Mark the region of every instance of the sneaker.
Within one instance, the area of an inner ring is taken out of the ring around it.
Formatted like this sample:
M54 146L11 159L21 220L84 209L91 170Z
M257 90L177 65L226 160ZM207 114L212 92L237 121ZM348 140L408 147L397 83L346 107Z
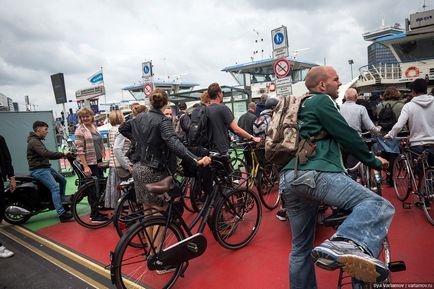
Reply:
M276 217L281 221L286 221L288 220L288 216L286 210L282 209L280 210L276 213Z
M175 271L177 269L175 268L168 268L170 269L160 270L156 270L156 273L160 275L170 273Z
M73 221L73 215L70 213L65 211L65 212L60 215L59 216L60 222L65 223L63 222L68 222Z
M110 221L110 219L105 215L98 213L97 215L93 216L90 217L91 222L94 223L102 223Z
M313 257L315 264L321 268L328 270L334 270L338 268L341 268L352 277L361 281L371 283L384 281L389 276L389 269L384 263L363 252L362 248L361 248L351 241L335 241L327 240L313 249L311 255Z
M8 258L13 256L14 254L13 252L7 249L6 248L5 246L1 246L0 249L0 258Z

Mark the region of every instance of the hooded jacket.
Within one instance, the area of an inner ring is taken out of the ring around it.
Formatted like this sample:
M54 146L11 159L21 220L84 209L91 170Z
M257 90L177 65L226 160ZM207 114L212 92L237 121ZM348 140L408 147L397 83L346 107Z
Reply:
M409 103L405 104L402 110L397 122L387 135L393 138L398 134L408 121L408 125L410 133L410 140L411 146L430 144L434 144L434 96L428 95L420 95L413 98Z
M62 152L58 152L50 151L47 149L42 141L44 138L40 137L31 131L27 139L27 157L29 168L29 170L33 170L41 168L46 168L51 167L49 160L59 159L65 156Z

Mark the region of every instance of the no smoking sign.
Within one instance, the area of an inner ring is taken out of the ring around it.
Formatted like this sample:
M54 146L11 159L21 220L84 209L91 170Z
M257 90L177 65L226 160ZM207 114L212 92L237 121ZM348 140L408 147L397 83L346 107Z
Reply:
M289 74L290 70L290 65L289 61L285 58L279 58L274 64L274 72L276 77L279 78L283 78L287 76Z
M148 83L146 83L144 87L144 92L145 96L149 97L151 94L153 90L152 84Z

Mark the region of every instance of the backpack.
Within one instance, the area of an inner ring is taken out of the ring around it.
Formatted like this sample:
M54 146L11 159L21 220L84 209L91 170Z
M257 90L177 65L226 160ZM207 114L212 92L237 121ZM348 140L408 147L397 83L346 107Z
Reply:
M201 146L207 148L209 148L211 137L208 128L208 110L206 106L201 106L194 109L191 115L191 119L190 126L187 133L187 144L192 147L196 147Z
M188 114L187 113L183 113L177 117L177 120L175 128L175 132L180 140L182 141L186 141L187 135L189 129L190 123L190 118Z
M254 121L253 126L253 134L258 137L265 138L271 119L272 113L265 113L263 114L262 114Z
M301 104L306 98L311 96L308 94L301 96L287 96L280 100L274 110L266 136L265 145L265 157L267 161L277 166L279 169L286 165L292 158L296 157L295 170L295 174L297 171L298 163L305 164L314 153L316 146L313 142L323 138L326 136L326 132L321 131L319 135L306 139L300 140L299 135L298 112Z
M390 131L397 121L396 117L393 111L393 107L397 104L397 102L392 105L390 103L384 104L378 115L378 125L382 127L382 131Z

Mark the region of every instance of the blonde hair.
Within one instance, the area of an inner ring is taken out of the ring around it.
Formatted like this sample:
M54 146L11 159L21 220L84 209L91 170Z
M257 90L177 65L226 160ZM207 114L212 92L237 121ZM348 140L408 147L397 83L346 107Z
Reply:
M111 125L114 126L122 124L125 120L124 116L120 110L115 110L111 112L110 113L108 118Z
M200 98L200 102L203 104L209 104L210 100L209 96L207 91L205 91L201 94Z
M82 123L82 119L80 119L84 116L89 116L89 114L92 118L92 122L94 122L95 121L94 116L94 112L90 109L86 107L85 107L81 109L77 112L77 116L79 117L79 121L80 125Z

